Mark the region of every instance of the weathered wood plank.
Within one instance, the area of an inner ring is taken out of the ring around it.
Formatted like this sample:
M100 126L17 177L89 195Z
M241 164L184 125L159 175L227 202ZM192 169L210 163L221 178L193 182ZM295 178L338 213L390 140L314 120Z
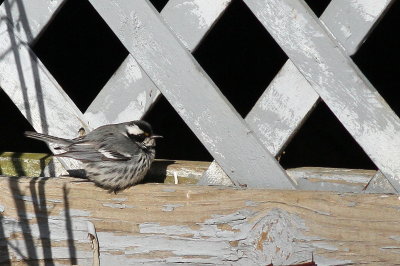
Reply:
M93 127L100 126L106 124L123 122L142 118L158 99L160 93L156 86L147 75L140 67L133 56L129 55L120 66L88 108L85 113L85 117L90 120ZM193 51L199 44L203 38L222 14L232 0L200 0L192 1L170 0L162 10L161 15L170 28L185 46L188 50Z
M288 60L246 117L246 121L258 136L264 145L275 156L279 155L295 134L313 109L319 99L319 95L314 91L312 87L290 60ZM377 23L394 1L390 0L376 2L375 0L359 0L355 1L339 0L330 2L320 19L323 25L331 32L346 51L347 53L356 51ZM209 170L205 173L201 183L204 184L221 184L230 182L227 177L214 161ZM365 10L369 10L373 6L373 10L366 15Z
M252 131L248 129L246 124L191 55L181 44L162 21L154 8L146 1L121 1L117 2L101 1L91 1L92 4L148 75L203 144L230 176L236 185L242 184L251 187L294 188L294 183L286 174L275 159L262 147Z
M305 190L334 191L340 192L367 193L395 193L395 190L381 173L374 170L348 169L334 168L311 167L295 168L287 169L287 174L296 181L298 185L298 189ZM206 169L209 169L210 162L171 160L165 160L159 159L154 161L149 172L146 177L144 183L153 182L171 184L175 184L175 175L179 184L196 184L203 174ZM0 174L10 176L26 176L35 177L44 176L48 177L50 173L49 168L51 163L60 169L54 172L61 172L61 165L49 154L15 153L10 152L0 153ZM233 186L232 182L223 185Z
M34 153L25 153L3 152L0 155L0 174L10 176L17 176L15 177L25 176L36 177L43 176L47 177L52 176L48 168L54 166L59 169L55 170L56 174L62 172L62 166L58 163L57 159L50 154ZM152 166L145 180L147 182L170 183L174 183L174 176L177 176L179 184L195 184L200 178L203 173L209 166L211 162L174 160L170 160L156 159L152 164Z
M266 265L270 263L277 265L286 265L310 261L313 256L317 265L330 265L347 264L394 265L400 260L400 223L398 219L398 195L346 194L341 193L244 189L219 187L161 185L139 185L115 195L106 192L90 183L79 183L71 179L52 178L48 179L13 178L1 177L0 182L0 245L7 248L0 252L1 264L10 259L14 262L23 259L42 262L45 257L48 262L85 265L90 265L93 259L91 242L88 238L88 222L95 226L100 248L100 262L103 266L118 263L129 265L144 263L155 265L182 263L199 265L204 264Z
M397 191L400 191L400 137L400 120L366 78L338 44L325 29L306 4L302 1L294 1L259 0L245 2L264 26L270 33L304 76L312 85L316 91L372 160L386 176Z
M80 127L88 128L81 113L72 101L52 77L43 65L30 49L28 45L17 36L14 32L14 28L6 21L0 22L0 52L1 56L0 65L0 86L7 94L25 117L32 125L36 131L50 134L62 137L73 137L77 136L77 132ZM67 169L79 167L79 163L73 160L61 159Z
M67 0L37 0L33 1L29 0L4 0L0 7L0 17L8 20L8 21L14 28L15 33L17 33L20 39L30 43L36 39L36 38L48 24L60 8Z
M388 193L399 194L396 190L382 173L383 172L378 171L365 187L364 190L365 193Z

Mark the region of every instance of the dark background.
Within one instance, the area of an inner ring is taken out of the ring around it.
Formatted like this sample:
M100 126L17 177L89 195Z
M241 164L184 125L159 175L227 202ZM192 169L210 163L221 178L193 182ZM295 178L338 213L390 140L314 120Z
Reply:
M88 106L128 54L126 50L96 12L86 0L69 0L62 8L51 24L31 47L64 89L77 105L81 111L85 111ZM193 54L201 65L240 114L244 117L288 58L248 9L240 0L234 0L220 20ZM295 137L285 150L280 163L286 168L305 166L314 166L376 169L374 165L322 101ZM400 75L400 42L397 25L400 21L400 3L397 1L358 52L353 59L366 76L399 116L400 108L398 90L398 82ZM152 125L157 133L166 137L158 145L157 157L168 159L203 160L209 161L213 158L191 132L163 96L145 118ZM0 90L0 120L2 132L0 140L0 151L29 152L50 152L43 143L23 138L22 132L33 129L4 92ZM318 17L330 2L326 0L306 0ZM152 2L159 11L165 6L166 0L153 0Z

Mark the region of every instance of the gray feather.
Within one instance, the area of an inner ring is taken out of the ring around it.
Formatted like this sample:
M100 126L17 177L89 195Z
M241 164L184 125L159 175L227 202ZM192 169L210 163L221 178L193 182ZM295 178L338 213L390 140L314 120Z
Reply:
M27 131L23 134L27 137L43 141L47 143L57 144L62 146L66 146L72 144L73 142L72 140L56 137L45 134L29 131Z

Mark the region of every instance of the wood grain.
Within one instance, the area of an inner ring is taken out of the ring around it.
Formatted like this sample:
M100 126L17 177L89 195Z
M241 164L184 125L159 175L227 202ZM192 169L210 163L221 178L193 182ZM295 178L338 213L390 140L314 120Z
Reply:
M313 253L315 262L319 265L348 264L393 265L400 261L400 246L399 197L392 195L331 193L327 192L271 190L155 184L139 185L115 195L96 187L91 183L83 183L71 178L57 178L41 179L0 177L0 245L4 247L0 253L0 264L9 259L13 262L24 260L43 261L43 257L55 263L90 265L93 257L91 241L88 237L88 221L94 225L100 246L100 261L103 266L118 263L128 264L147 263L152 265L181 263L192 264L265 265L271 263L278 265L310 261Z

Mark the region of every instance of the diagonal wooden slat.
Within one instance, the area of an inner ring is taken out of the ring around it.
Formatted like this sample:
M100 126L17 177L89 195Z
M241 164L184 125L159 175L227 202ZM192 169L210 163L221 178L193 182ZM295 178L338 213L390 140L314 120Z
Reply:
M0 17L7 20L14 28L14 32L18 35L20 40L30 43L35 40L46 27L57 13L66 1L67 0L34 0L36 1L28 0L4 0L2 5L0 7Z
M137 119L141 119L145 113L149 110L160 95L160 93L156 86L141 68L133 57L129 55L106 84L85 112L85 117L90 121L92 128L106 124L122 122ZM231 2L231 0L216 0L212 1L206 0L187 1L183 0L170 0L161 12L161 15L170 28L189 51L193 51L199 44L203 38L212 27L227 7ZM124 97L116 97L114 96L124 95Z
M294 183L286 174L277 162L262 146L254 135L234 109L224 97L187 50L170 31L160 18L157 11L146 1L133 1L125 0L114 2L96 0L91 3L129 51L200 140L234 181L236 185L246 185L250 187L265 187L294 189Z
M0 54L2 58L0 61L0 87L4 90L21 112L37 131L65 137L76 137L78 128L83 127L87 129L86 123L84 122L82 114L71 100L53 78L48 73L43 65L34 54L26 43L22 41L15 35L14 29L6 20L0 23ZM80 164L76 161L67 159L60 159L67 169L79 168ZM12 47L11 51L6 48Z
M191 51L195 50L212 27L218 20L232 1L233 0L195 0L191 1L183 0L170 0L166 5L162 11L161 14L166 23L182 43Z
M297 131L313 109L319 97L312 87L290 60L288 60L249 113L246 118L246 120L265 146L273 155L277 156L284 148ZM323 13L320 19L322 23L335 37L345 50L353 52L357 50L360 45L394 1L390 0L376 2L375 0L361 0L355 1L337 0L331 2ZM214 161L208 170L204 173L201 184L231 184L228 178ZM360 5L369 6L374 6L373 13L365 16L365 9L359 8Z
M36 131L66 137L75 137L80 127L90 130L82 114L73 102L62 89L29 47L28 44L33 42L46 27L66 0L20 0L16 1L6 0L0 5L0 15L1 19L0 26L1 37L0 50L0 86L4 90L26 118L32 125ZM57 158L67 170L81 168L79 162L68 158ZM52 174L61 174L58 171ZM51 148L54 153L58 153Z
M309 8L304 1L294 0L245 0L246 4L269 32L312 86L354 138L387 178L396 190L400 192L400 139L400 120L343 50L325 29Z

